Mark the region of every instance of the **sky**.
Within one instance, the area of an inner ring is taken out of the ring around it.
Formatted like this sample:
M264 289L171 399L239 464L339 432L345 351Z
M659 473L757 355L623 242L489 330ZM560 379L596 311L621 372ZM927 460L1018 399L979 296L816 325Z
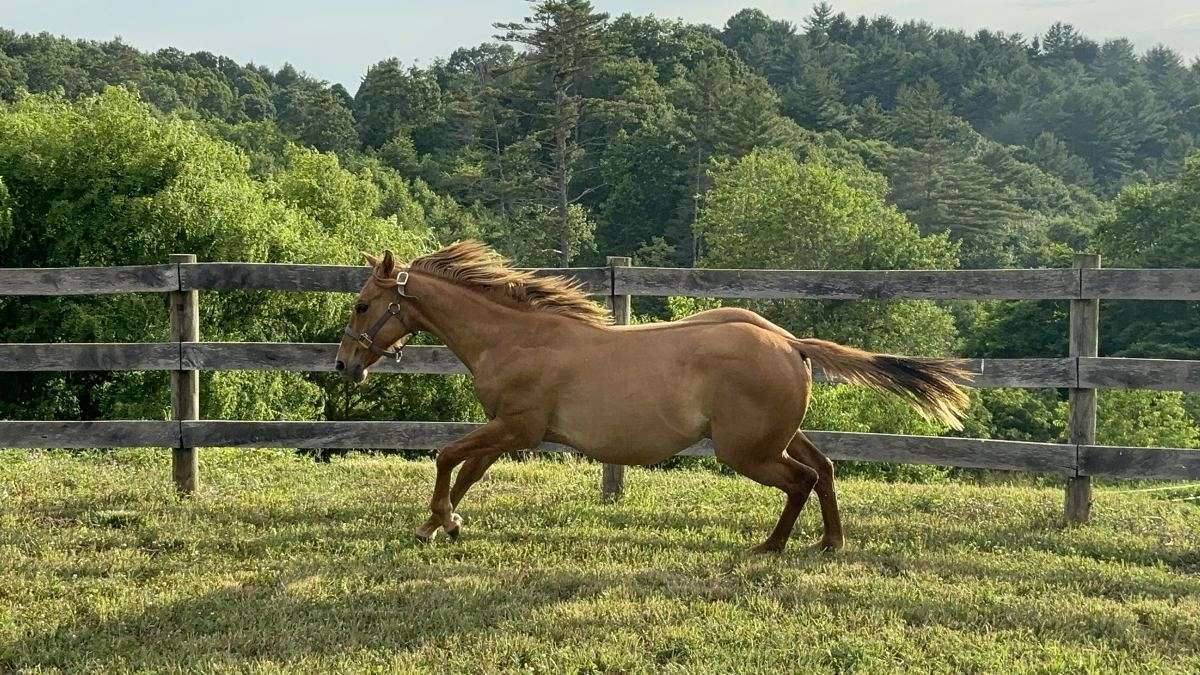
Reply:
M0 26L20 32L47 32L71 37L106 40L117 36L143 51L173 46L186 51L206 51L278 69L285 61L312 75L342 84L353 94L370 64L395 56L407 64L427 64L459 47L492 39L492 22L520 20L529 5L521 0L342 0L338 3L315 0L0 0ZM887 14L901 20L922 19L934 25L974 31L981 28L1031 35L1044 32L1055 20L1069 22L1097 41L1124 35L1141 50L1162 43L1180 52L1188 62L1200 56L1200 2L1193 0L955 0L833 0L834 8L851 16ZM622 13L649 14L720 26L738 10L753 5L773 17L800 23L810 12L812 1L798 0L645 0L640 2L592 0L597 9L616 16Z

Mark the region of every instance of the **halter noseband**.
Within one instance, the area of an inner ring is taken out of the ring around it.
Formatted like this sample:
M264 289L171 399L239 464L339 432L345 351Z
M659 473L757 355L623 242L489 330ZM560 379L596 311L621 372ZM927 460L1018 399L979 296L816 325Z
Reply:
M398 317L401 309L399 303L393 300L385 311L366 332L355 332L349 324L345 327L344 334L354 339L358 345L378 356L391 358L398 363L402 360L403 351L411 337L411 333L395 348L385 349L378 346L375 342L378 333L389 320ZM398 297L413 298L405 292L409 276L408 271L399 271L394 279L390 278L385 279L374 276L374 282L379 286L393 288Z

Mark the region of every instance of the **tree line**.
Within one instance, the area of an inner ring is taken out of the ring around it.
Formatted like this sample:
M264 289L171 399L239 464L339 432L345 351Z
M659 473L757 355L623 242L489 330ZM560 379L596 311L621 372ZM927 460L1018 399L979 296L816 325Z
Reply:
M1109 266L1195 266L1200 229L1200 66L1161 46L1139 54L1126 39L1095 42L1064 23L1032 38L983 30L973 34L887 18L852 18L821 2L799 27L747 8L718 28L647 16L608 17L583 0L542 0L519 22L497 22L495 38L416 68L390 58L368 67L355 93L284 66L276 70L203 52L141 52L117 40L102 42L0 32L0 252L6 266L159 263L169 251L188 249L207 259L348 262L357 249L387 244L409 255L461 237L481 237L525 265L590 264L619 253L642 265L869 269L1069 266L1071 251L1097 250ZM794 330L879 350L992 357L1065 355L1064 303L802 302L747 303ZM350 390L317 375L222 373L209 376L211 416L372 416L385 399L405 401L406 417L458 419L480 414L461 380L388 377L376 390ZM6 417L162 415L156 374L6 375L0 403ZM53 333L79 340L141 340L130 332L166 330L151 298L0 301L3 341L38 341ZM206 298L214 339L333 340L339 302L309 297L287 312L267 293ZM1105 303L1101 336L1105 355L1200 358L1197 303ZM1062 436L1058 392L994 391L977 393L976 435L1051 440ZM1135 391L1106 394L1114 421L1155 417L1158 445L1196 444L1196 398ZM818 423L879 431L941 432L874 398L830 387L813 412ZM646 319L679 316L704 303L643 301L636 308ZM93 317L106 302L131 321L103 327Z

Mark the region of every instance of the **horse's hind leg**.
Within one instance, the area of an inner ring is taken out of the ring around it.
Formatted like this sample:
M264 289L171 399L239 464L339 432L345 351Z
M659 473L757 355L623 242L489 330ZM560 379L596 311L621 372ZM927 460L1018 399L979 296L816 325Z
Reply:
M798 431L787 447L787 453L793 458L812 468L817 472L818 478L815 489L820 504L823 522L823 536L815 545L822 550L837 550L844 545L844 537L834 485L834 464L806 438L803 433Z
M797 519L819 477L816 470L794 459L781 450L772 451L754 447L747 448L731 447L729 441L722 443L721 434L715 434L714 442L718 459L740 474L762 484L778 488L784 492L786 497L785 504L775 527L763 543L753 548L754 552L776 552L784 549ZM777 448L785 444L781 442L773 446Z
M765 541L752 549L755 553L778 552L784 549L811 491L818 480L815 470L786 456L782 456L773 462L762 463L736 469L741 473L755 481L781 489L786 495L785 504L776 525Z

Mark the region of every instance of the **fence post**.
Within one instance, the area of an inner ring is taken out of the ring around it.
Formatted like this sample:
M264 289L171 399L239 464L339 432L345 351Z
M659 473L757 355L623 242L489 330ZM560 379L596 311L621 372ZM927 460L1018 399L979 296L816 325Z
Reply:
M1075 387L1069 390L1069 443L1076 445L1076 463L1075 476L1068 479L1065 497L1065 515L1068 523L1084 523L1089 520L1092 501L1092 490L1090 476L1079 474L1081 455L1080 446L1094 445L1096 436L1096 389ZM1070 300L1069 357L1094 357L1098 355L1099 311L1099 299L1080 299ZM1073 267L1081 269L1094 269L1100 267L1100 256L1096 254L1075 254ZM1078 373L1078 363L1076 359L1076 373Z
M198 292L194 290L170 292L170 339L179 345L180 369L171 372L172 420L199 420L199 373L194 370L182 370L182 342L199 342L199 319ZM172 472L174 483L178 491L183 494L191 494L196 491L198 483L198 462L195 447L177 447L173 449ZM196 263L197 257L193 254L170 254L169 261L177 265L183 263Z
M610 301L615 325L628 325L631 321L631 299L629 295L616 295L615 274L615 267L627 267L631 265L631 257L609 256L606 261L610 269ZM624 488L625 466L613 464L603 464L601 488L603 498L611 501L619 498Z

